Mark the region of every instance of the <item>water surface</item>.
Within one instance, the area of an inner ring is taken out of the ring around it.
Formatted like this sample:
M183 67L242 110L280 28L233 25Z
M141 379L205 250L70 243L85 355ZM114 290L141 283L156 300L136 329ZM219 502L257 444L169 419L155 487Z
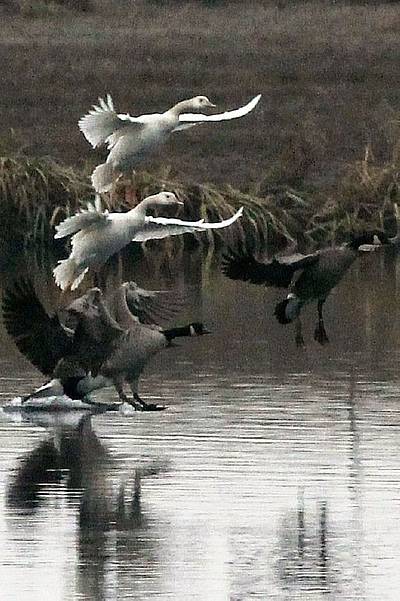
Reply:
M124 417L116 412L101 415L37 416L24 420L2 416L0 423L0 562L1 600L114 600L235 601L254 600L397 600L399 585L400 513L399 316L397 288L398 264L394 258L375 253L358 262L326 304L326 326L332 343L323 349L311 339L317 312L310 306L305 313L304 331L307 345L303 351L295 348L291 327L282 327L270 317L279 294L203 273L187 268L169 280L182 287L191 284L192 306L184 318L204 319L214 335L185 341L160 355L149 365L141 386L142 397L167 404L168 411ZM5 333L1 331L0 380L1 401L30 390L43 379L13 348ZM48 303L57 297L48 274L37 272L36 281ZM112 389L98 395L105 400L116 398ZM11 275L4 273L3 282L10 281ZM138 281L145 283L144 268Z

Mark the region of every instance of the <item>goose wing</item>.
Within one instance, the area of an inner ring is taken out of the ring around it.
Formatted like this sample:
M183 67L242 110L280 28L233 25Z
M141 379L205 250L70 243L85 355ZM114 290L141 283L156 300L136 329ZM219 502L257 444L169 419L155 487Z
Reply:
M25 281L20 281L12 288L6 289L2 299L3 321L8 333L13 339L17 347L31 362L37 368L45 375L51 376L59 360L70 352L72 345L72 339L63 328L57 316L49 316L39 300L31 282Z
M97 195L94 203L87 203L87 209L81 210L73 216L67 218L55 227L56 231L54 238L59 239L76 233L81 230L87 229L93 226L100 227L104 227L111 223L110 215L107 210L103 211L101 204L101 200L99 195Z
M202 231L214 229L219 229L227 227L234 223L238 219L239 219L244 211L242 206L231 218L214 223L208 223L203 219L194 222L168 218L147 216L145 219L145 223L141 230L136 233L132 240L138 242L142 242L151 239L160 239L168 236L179 235L196 231Z
M194 113L183 113L179 115L179 121L182 123L193 123L193 124L205 122L217 122L226 120L230 120L242 117L252 111L258 103L261 97L261 93L252 99L249 103L237 109L218 114L209 115ZM179 124L175 130L184 129Z
M137 317L141 323L148 324L164 325L169 322L181 312L187 301L187 296L183 293L177 290L148 290L141 288L134 282L130 282L126 292L126 299L129 309L133 315Z
M254 284L284 288L289 287L296 272L316 263L319 259L319 254L315 253L307 255L303 255L297 254L284 257L274 258L268 262L259 262L249 253L243 254L230 251L223 257L222 270L225 275L231 279L236 280L248 281Z
M90 144L95 148L103 144L107 144L110 149L116 142L118 138L122 133L126 133L129 129L137 130L143 127L143 120L137 117L133 117L128 114L116 114L111 96L108 94L105 100L99 97L99 105L93 105L93 109L79 120L78 125L83 134Z

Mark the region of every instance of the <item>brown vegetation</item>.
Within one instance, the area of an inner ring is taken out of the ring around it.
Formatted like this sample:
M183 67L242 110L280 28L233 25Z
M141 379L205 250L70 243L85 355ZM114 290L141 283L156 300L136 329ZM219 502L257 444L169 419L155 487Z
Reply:
M20 137L27 154L34 156L48 155L77 166L98 162L105 154L92 151L77 128L77 120L100 95L111 92L119 109L133 114L164 109L179 99L204 92L222 108L238 106L260 91L264 94L262 101L254 113L241 120L216 126L209 125L176 135L147 167L156 172L162 166L171 165L173 177L183 181L229 183L247 190L264 181L304 188L311 182L325 189L332 185L343 165L358 158L366 144L370 144L378 162L388 161L393 139L393 119L400 100L399 76L400 18L397 3L358 4L319 2L159 2L144 0L117 3L104 0L93 3L93 10L86 13L73 11L40 15L35 18L3 14L1 21L0 53L2 65L2 82L0 136L13 128Z

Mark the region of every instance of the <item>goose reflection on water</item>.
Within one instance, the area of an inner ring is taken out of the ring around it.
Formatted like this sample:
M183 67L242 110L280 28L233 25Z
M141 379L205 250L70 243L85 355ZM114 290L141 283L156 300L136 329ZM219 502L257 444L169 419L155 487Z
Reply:
M62 414L29 414L28 420L51 431L51 435L42 441L21 460L8 485L7 494L7 505L12 517L9 526L26 528L36 522L28 518L52 504L53 498L59 499L60 492L70 510L77 513L77 522L78 589L83 598L100 600L108 598L109 587L108 576L118 567L117 580L133 576L134 572L146 566L150 573L157 562L156 537L151 535L151 520L142 503L142 479L158 475L168 470L168 460L145 460L132 469L124 464L121 473L117 468L116 462L97 436L93 428L91 414ZM49 511L46 519L58 519L53 510ZM62 503L56 503L56 511L62 512Z

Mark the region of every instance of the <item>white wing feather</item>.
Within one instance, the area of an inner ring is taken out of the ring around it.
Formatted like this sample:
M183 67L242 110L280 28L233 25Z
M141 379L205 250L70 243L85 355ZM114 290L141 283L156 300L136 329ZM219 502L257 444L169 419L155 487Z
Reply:
M243 212L243 206L231 218L215 223L207 223L203 219L195 222L185 221L160 217L153 217L149 216L145 218L145 224L141 231L136 233L132 240L137 242L141 242L152 239L160 239L168 236L179 235L196 231L203 231L211 229L221 229L229 226L239 219Z
M101 227L110 223L109 214L107 210L103 211L101 205L100 197L96 195L95 204L87 203L87 210L82 210L70 217L69 217L55 227L56 231L54 238L57 239L62 238L88 228L94 225Z
M78 124L80 129L93 148L99 146L108 142L109 147L112 146L112 140L110 141L111 136L117 131L134 123L138 124L142 123L138 119L129 115L118 115L115 111L111 96L108 93L106 100L99 98L99 105L93 105L93 109L79 120Z
M258 103L261 97L261 93L255 97L248 103L244 106L234 110L218 114L208 115L192 113L182 113L179 117L179 121L183 123L188 122L198 123L201 122L219 122L219 121L235 119L243 116L247 114L253 110Z

